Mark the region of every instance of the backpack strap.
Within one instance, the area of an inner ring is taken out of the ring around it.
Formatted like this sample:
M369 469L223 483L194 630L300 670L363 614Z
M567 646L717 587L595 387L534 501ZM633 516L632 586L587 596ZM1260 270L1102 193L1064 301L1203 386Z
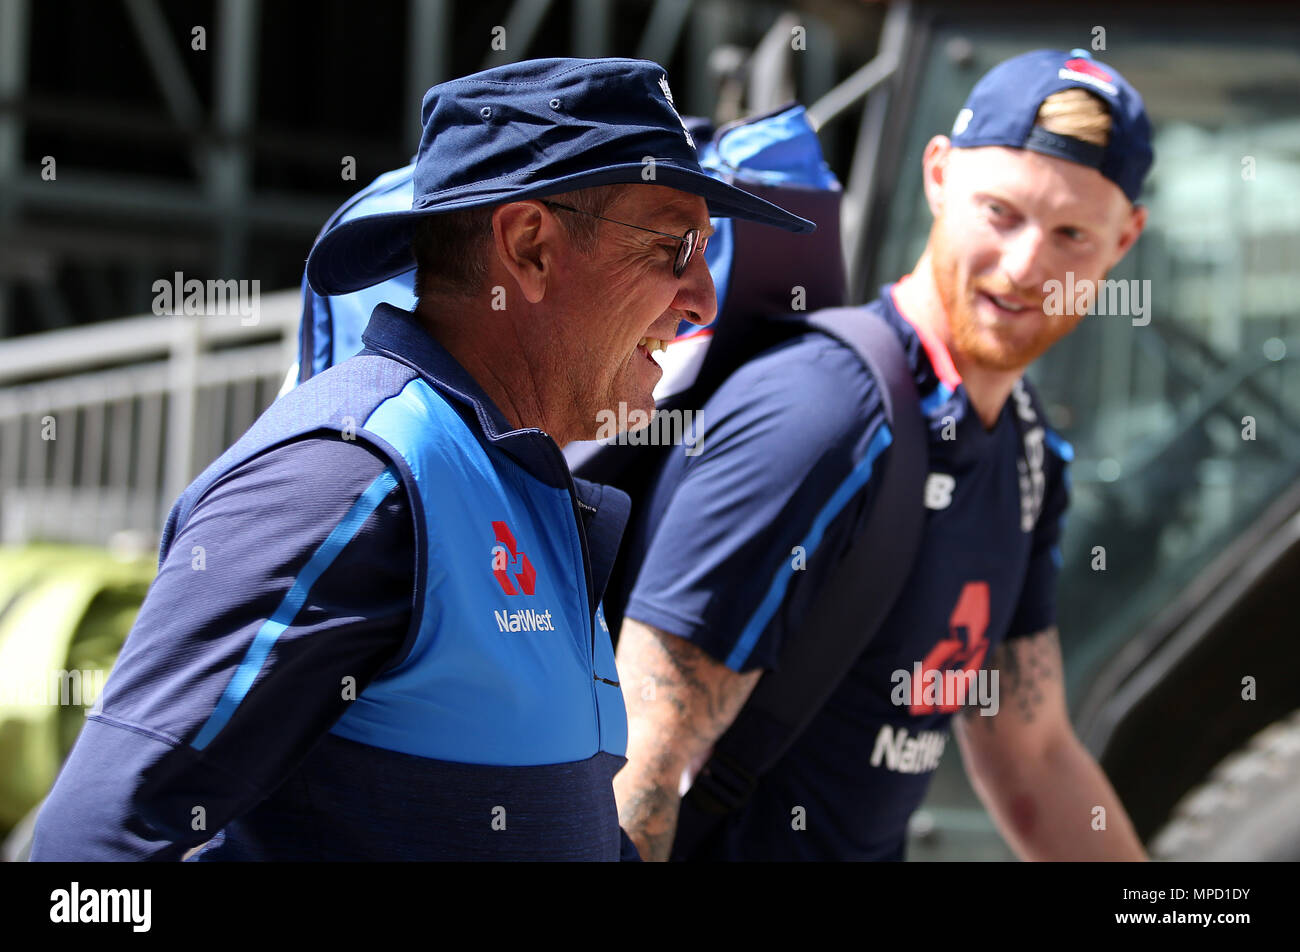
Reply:
M829 308L801 317L801 323L830 335L854 350L879 384L893 438L868 519L841 560L821 580L813 606L783 646L778 669L766 672L729 729L725 732L682 801L672 859L687 859L699 843L750 798L760 778L782 757L829 698L891 611L914 564L924 527L923 488L928 468L927 433L911 368L895 330L872 311L860 308ZM863 580L871 580L869 602L844 597L844 593L863 591Z

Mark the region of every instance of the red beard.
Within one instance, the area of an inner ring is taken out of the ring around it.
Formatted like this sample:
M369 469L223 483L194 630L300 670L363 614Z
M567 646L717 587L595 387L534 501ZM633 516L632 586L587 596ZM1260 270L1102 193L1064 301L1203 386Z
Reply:
M1083 315L1046 315L1042 309L1042 290L1013 288L1004 281L991 280L982 286L969 277L964 288L958 270L958 259L948 244L940 221L936 220L931 233L930 250L934 282L947 316L950 345L957 360L990 370L1007 372L1023 370L1075 327ZM1029 310L1017 317L1012 324L989 326L977 311L981 292L1015 298L1030 305Z

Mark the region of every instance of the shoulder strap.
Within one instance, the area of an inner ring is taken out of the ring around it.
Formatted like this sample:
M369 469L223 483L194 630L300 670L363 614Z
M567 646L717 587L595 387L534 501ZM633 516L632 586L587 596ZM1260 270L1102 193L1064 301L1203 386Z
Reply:
M748 801L760 778L781 758L828 699L893 608L914 563L924 526L923 488L928 466L927 435L913 376L905 352L894 330L870 310L859 308L830 308L804 316L803 322L843 342L859 355L881 387L892 443L868 520L838 564L821 580L812 608L785 643L778 668L765 674L732 725L722 737L681 804L672 858L683 859L728 815ZM866 590L866 604L856 596Z

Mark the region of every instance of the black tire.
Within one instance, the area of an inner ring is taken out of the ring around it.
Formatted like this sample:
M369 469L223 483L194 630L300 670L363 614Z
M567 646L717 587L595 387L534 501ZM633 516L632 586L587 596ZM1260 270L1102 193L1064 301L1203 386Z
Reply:
M1170 819L1151 841L1150 852L1153 859L1176 861L1300 861L1300 710L1257 733L1242 749L1228 756L1214 768L1207 780L1181 799L1172 812Z

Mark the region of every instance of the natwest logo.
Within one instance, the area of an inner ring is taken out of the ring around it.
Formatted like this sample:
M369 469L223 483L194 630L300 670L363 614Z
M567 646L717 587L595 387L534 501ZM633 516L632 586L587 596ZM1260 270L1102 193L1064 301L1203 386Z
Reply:
M536 572L527 556L518 549L516 541L507 523L503 521L493 521L492 524L497 544L492 547L492 572L506 595L513 596L521 593L531 596L535 591Z
M551 617L552 613L549 609L543 612L532 609L525 609L511 612L499 610L494 611L494 617L500 632L537 631L555 631L554 624Z

